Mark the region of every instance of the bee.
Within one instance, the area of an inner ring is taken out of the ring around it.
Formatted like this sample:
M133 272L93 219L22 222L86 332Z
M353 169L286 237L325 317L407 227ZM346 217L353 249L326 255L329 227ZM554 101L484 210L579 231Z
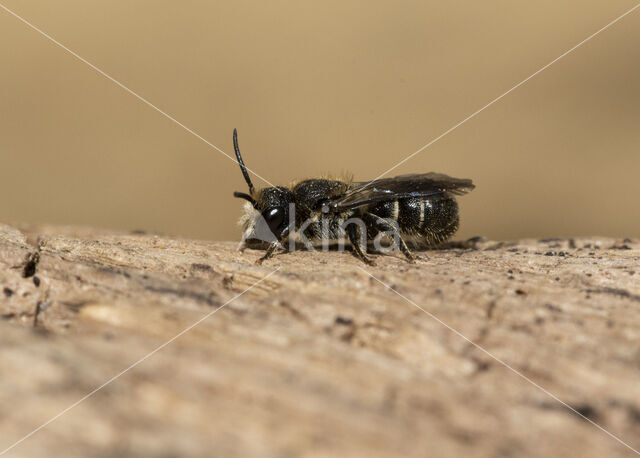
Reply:
M299 181L288 186L276 186L256 189L252 183L240 152L236 130L234 128L233 141L237 161L249 189L249 193L234 192L234 197L246 200L239 223L243 229L239 250L243 251L249 241L258 240L269 243L266 252L256 263L260 264L274 255L274 251L288 238L290 242L296 237L311 241L343 240L348 239L356 256L367 264L374 264L367 254L368 242L381 236L392 239L395 247L401 251L409 262L414 262L414 256L408 247L405 239L417 240L427 245L435 245L443 242L456 232L459 226L459 212L455 197L470 192L475 187L470 179L460 179L437 173L410 174L364 182L327 178L315 178Z

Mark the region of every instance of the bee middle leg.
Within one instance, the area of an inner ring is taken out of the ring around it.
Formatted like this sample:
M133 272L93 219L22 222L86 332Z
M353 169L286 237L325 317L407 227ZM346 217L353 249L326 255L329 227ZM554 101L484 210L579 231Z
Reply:
M375 262L366 256L366 239L364 243L363 242L362 233L358 225L352 224L346 227L346 231L351 244L356 254L362 261L368 265L373 266L375 265Z
M365 216L367 222L372 224L378 229L387 232L391 232L394 238L397 242L398 247L400 251L404 254L408 261L412 263L415 262L415 257L408 247L406 243L402 237L397 227L389 223L384 219L370 213L367 213Z

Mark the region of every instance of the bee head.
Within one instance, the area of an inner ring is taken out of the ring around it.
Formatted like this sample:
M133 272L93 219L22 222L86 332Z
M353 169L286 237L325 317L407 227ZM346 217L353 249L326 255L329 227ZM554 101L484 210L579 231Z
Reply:
M240 153L237 137L237 130L234 128L233 140L236 157L242 173L249 188L249 194L234 191L234 197L241 198L247 201L244 208L245 211L239 222L243 228L243 234L239 249L244 249L248 240L258 240L268 242L278 241L285 235L289 228L289 207L293 200L293 194L289 189L282 187L271 187L256 191L251 181L246 167Z

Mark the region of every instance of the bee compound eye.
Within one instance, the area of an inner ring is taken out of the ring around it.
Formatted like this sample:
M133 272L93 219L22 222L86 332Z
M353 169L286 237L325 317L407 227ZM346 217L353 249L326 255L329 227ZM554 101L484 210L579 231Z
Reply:
M280 232L285 219L285 212L283 208L279 207L275 207L266 210L263 214L263 216L269 227L269 228L274 235L279 235L278 233Z

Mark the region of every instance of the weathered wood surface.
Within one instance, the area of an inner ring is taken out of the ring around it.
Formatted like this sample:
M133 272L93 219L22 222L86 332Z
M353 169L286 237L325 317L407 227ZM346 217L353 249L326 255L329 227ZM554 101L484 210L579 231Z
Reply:
M253 264L259 251L235 252L235 243L192 241L140 234L120 234L73 228L0 226L0 451L10 445L278 267L277 272L9 451L5 456L393 456L630 456L634 453L368 275L350 253L299 252L280 255L261 266ZM640 240L596 239L503 242L481 242L473 249L450 249L421 253L429 258L410 265L398 257L379 257L369 272L638 450L640 444Z

